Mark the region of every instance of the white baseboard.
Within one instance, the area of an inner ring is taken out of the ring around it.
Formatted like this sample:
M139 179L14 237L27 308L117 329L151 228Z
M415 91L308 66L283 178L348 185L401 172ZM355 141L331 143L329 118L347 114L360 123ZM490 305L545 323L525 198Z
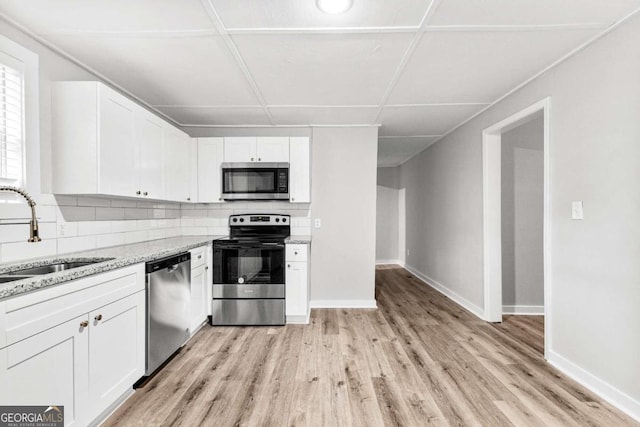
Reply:
M624 412L636 420L640 422L640 402L597 377L552 350L549 351L548 362L566 375L595 393L612 405Z
M503 305L502 310L504 315L544 315L544 306L540 305L541 306L523 305Z
M400 260L396 260L376 260L376 265L398 265L404 267L404 263Z
M287 315L286 318L286 323L289 324L309 324L310 318L310 309L308 314L307 312L307 315Z
M310 308L373 308L377 308L377 303L374 298L371 300L310 300Z
M135 391L133 387L128 390L122 395L112 404L95 419L89 423L89 427L97 427L101 425L105 421L121 406L133 395Z
M423 282L449 298L481 319L484 320L484 308L479 307L453 291L444 285L408 265L403 267Z

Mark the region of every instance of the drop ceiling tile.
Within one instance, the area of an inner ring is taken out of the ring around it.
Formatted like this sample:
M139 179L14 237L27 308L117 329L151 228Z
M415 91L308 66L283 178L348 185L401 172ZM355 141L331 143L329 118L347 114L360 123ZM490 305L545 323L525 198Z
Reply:
M425 33L391 95L389 102L397 104L421 104L447 102L492 102L537 73L596 34L596 30L586 30L469 32L465 31L429 32Z
M395 166L409 159L437 141L438 137L408 138L390 138L380 137L378 143L378 166Z
M284 107L270 106L269 110L274 120L275 124L282 125L321 125L356 124L373 124L377 114L378 106L366 107L300 107L288 106Z
M403 136L426 135L441 135L482 109L486 105L446 105L442 106L413 106L395 107L389 106L384 108L378 120L382 125L379 135L384 136Z
M78 37L58 35L48 37L51 41L80 61L96 70L150 104L177 105L257 105L258 103L242 72L228 52L220 36L165 38L129 37Z
M166 0L55 0L0 0L0 11L38 34L59 31L167 31L205 29L213 30L211 22L204 8L199 0L182 0L178 1Z
M269 105L375 105L379 103L413 35L403 34L355 34L257 35L234 35L233 39L266 100Z
M170 117L183 125L210 125L225 126L262 125L267 126L271 124L267 116L262 107L195 107L181 106L179 107L156 107L161 111Z
M401 1L375 0L355 0L353 6L345 13L338 15L333 15L322 12L317 8L315 0L295 1L269 0L212 0L215 9L221 18L226 28L307 28L330 27L377 27L400 26L418 26L430 3L430 0L407 0Z
M429 25L548 25L590 23L611 23L640 7L638 0L617 0L613 1L591 0L502 0L480 1L458 0L443 0L438 6L433 17L429 20Z

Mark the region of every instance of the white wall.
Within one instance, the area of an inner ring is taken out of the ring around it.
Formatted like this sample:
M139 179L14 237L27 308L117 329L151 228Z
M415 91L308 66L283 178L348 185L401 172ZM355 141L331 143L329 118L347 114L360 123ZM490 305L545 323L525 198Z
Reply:
M547 97L551 97L550 122L550 205L551 282L550 329L546 331L550 346L549 360L640 419L640 285L640 191L640 60L637 41L640 37L640 16L635 16L621 26L535 80L438 142L401 167L401 181L407 189L407 245L412 250L407 263L437 280L477 307L483 306L482 177L482 130ZM585 220L571 221L571 203L574 199L584 201Z
M528 307L543 307L544 303L543 226L544 165L543 150L544 140L543 136L544 126L543 118L539 117L505 133L501 136L502 190L501 198L502 208L502 287L503 305L512 306L511 310L521 311Z
M376 217L376 263L397 262L400 260L399 215L400 192L399 185L399 167L379 167L377 170L377 194Z
M375 280L376 204L377 127L372 127L339 128L314 128L312 139L312 218L321 218L322 227L313 229L311 269L311 299L316 306L325 305L331 306L344 305L353 306L374 304Z

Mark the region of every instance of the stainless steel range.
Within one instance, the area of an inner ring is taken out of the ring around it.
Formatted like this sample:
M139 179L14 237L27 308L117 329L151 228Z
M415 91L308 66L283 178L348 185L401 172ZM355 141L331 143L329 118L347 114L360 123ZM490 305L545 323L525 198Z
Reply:
M233 215L229 217L230 237L213 241L213 256L214 272L213 276L212 325L285 325L285 252L284 239L290 235L290 215L274 215L252 214L249 215Z

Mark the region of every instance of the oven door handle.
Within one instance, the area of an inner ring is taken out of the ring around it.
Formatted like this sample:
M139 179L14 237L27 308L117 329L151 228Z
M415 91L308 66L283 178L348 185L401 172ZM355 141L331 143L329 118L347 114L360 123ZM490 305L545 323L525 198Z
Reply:
M285 245L280 243L259 243L261 244L241 245L221 245L216 247L216 249L224 250L235 249L240 249L244 250L249 249L272 248L284 248Z

